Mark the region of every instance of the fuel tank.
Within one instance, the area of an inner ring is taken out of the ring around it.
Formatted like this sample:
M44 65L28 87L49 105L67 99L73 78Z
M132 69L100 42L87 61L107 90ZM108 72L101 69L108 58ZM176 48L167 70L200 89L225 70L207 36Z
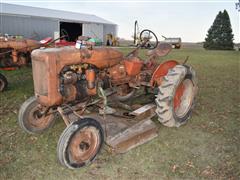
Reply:
M41 59L47 61L47 59L51 59L51 61L56 61L60 69L64 66L82 63L86 63L91 64L95 66L100 69L110 67L119 63L123 58L123 54L120 52L114 49L110 48L94 48L93 50L85 49L76 49L75 47L69 46L65 46L67 47L54 48L38 49L32 52L32 57L37 59Z
M85 63L91 64L95 66L100 69L101 69L113 66L119 63L123 58L123 54L115 49L109 48L96 48L92 50L86 49L77 49L74 47L62 47L60 48L54 48L38 49L33 51L31 55L32 57L33 76L34 84L34 91L39 103L46 106L52 106L61 104L63 102L63 98L59 91L59 87L60 83L59 75L63 67L70 65Z

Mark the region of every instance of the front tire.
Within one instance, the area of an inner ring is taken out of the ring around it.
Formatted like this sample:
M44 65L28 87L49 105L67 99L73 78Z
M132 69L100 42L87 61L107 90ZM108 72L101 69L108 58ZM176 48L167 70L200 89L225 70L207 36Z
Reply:
M84 118L74 122L71 124L64 130L59 139L57 149L57 155L60 163L64 166L68 168L73 169L79 168L87 165L93 161L96 157L100 150L104 141L104 133L102 128L99 122L91 118Z
M36 133L41 133L49 128L54 124L55 120L54 114L45 115L41 115L40 113L39 104L37 101L36 97L31 97L25 101L22 105L19 111L18 120L20 127L26 132L31 134Z
M176 65L175 67L169 70L167 75L163 77L162 84L158 87L159 91L157 96L155 100L157 106L156 111L158 116L158 120L164 125L170 127L178 127L186 123L190 117L194 106L194 102L197 90L197 84L195 72L190 66L182 65Z
M4 91L7 87L8 86L8 82L5 76L1 74L0 75L0 92Z

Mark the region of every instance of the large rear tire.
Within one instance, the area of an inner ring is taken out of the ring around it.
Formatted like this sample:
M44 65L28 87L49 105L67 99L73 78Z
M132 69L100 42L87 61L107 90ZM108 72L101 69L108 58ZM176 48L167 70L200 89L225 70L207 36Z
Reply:
M158 120L165 126L172 127L178 127L186 123L190 117L194 106L194 102L197 90L197 82L195 72L190 66L182 65L177 65L168 71L167 75L164 76L160 85L158 94L155 100L157 106L156 111L158 116Z
M96 157L100 150L104 141L104 133L102 128L99 122L91 118L84 118L74 122L71 124L64 130L59 139L57 149L57 153L59 161L62 165L68 168L73 169L79 168L87 165L93 161Z
M4 91L7 87L8 86L8 82L5 76L1 74L0 75L0 92Z
M46 115L42 115L39 108L39 104L37 101L36 97L33 96L26 100L22 105L19 111L18 120L19 124L22 129L28 133L32 134L35 133L41 133L49 128L54 124L55 120L55 115L53 114Z

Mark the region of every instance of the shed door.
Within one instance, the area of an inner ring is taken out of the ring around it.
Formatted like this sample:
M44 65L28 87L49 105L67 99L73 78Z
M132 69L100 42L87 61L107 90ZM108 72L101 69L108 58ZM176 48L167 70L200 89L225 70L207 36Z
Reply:
M101 24L92 24L88 23L90 24L83 24L83 36L89 36L93 38L99 38L102 42L103 40L103 25Z
M66 35L69 37L65 38L69 41L74 42L78 39L79 38L77 37L82 35L82 24L80 23L64 22L61 21L60 24L60 36Z

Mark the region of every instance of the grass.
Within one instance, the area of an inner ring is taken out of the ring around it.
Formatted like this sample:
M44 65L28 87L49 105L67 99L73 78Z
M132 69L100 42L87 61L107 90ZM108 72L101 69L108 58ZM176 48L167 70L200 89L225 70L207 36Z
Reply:
M77 170L72 170L66 169L58 163L56 155L56 147L58 139L65 126L63 121L59 120L52 129L41 135L30 135L22 131L17 123L17 115L19 107L24 100L33 95L33 90L31 69L23 68L18 71L3 72L7 77L10 83L7 91L0 94L0 179L114 179L221 179L239 179L240 175L240 157L239 153L240 145L240 118L239 114L240 102L239 90L240 64L240 53L235 51L208 51L198 48L184 48L180 50L175 50L166 57L161 59L179 59L182 63L187 56L191 56L188 62L197 70L199 89L196 106L192 117L187 124L179 128L168 128L159 124L159 136L150 142L136 148L125 154L119 155L111 155L104 148L94 163L87 167ZM120 49L126 53L129 52L129 49Z

